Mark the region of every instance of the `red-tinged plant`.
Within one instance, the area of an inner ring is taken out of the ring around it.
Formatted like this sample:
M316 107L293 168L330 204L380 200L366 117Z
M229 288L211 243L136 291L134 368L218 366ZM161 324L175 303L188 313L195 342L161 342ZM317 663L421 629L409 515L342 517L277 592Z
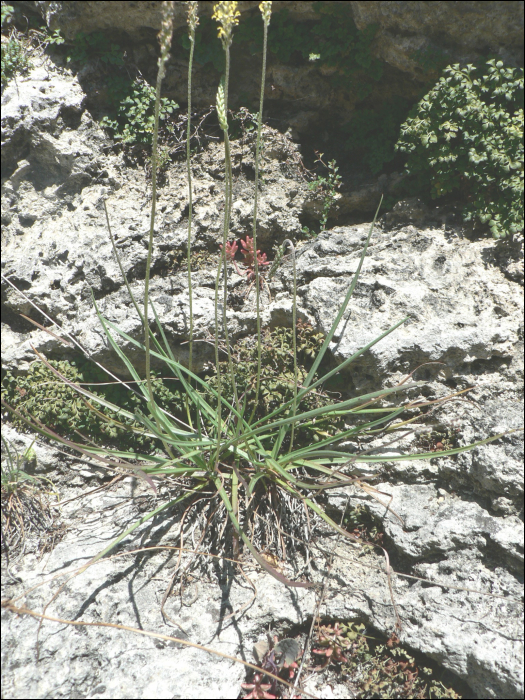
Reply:
M278 643L278 637L274 635L273 640L268 637L268 644L273 647L270 650L266 644L267 650L262 659L261 668L277 676L282 677L285 681L289 682L293 680L298 667L296 660L300 654L300 647L296 640L292 639L285 639ZM244 683L240 685L243 689L252 691L242 699L247 700L251 698L275 698L283 696L278 694L278 682L276 678L271 678L269 683L262 683L265 678L265 674L259 672L255 674L251 683ZM293 698L300 698L302 695L294 695Z
M326 656L326 660L321 669L326 667L331 662L346 662L348 661L343 652L352 646L352 641L344 635L345 631L341 629L340 625L337 621L334 626L322 626L319 628L318 639L319 648L311 650L313 653Z
M232 262L235 268L236 272L240 275L246 274L240 270L235 259L235 256L238 250L238 246L235 240L231 243L226 241L225 254L226 260ZM222 243L219 247L223 248Z
M264 675L260 673L256 673L252 683L242 683L241 687L246 690L252 690L249 694L244 696L243 700L263 698L268 699L275 699L277 696L267 692L272 688L272 683L262 683Z
M232 243L228 242L226 244L226 258L231 261L234 262L235 256L238 250L238 246L235 240ZM222 249L222 245L221 243L221 247Z
M238 266L235 257L239 247L236 241L231 243L227 242L225 247L226 255L226 259L233 263L236 271L239 275L247 275L247 281L253 280L255 276L255 256L254 251L253 238L247 235L245 240L239 239L243 250L240 250L244 257L243 263L248 269L241 271ZM267 259L266 253L262 253L257 249L257 261L260 273L271 263Z
M250 270L254 269L255 263L254 247L253 242L253 238L251 238L247 235L245 241L241 240L241 245L243 248L242 253L244 257L244 263ZM257 250L257 261L259 266L265 266L269 264L269 262L265 253L261 254L260 250Z

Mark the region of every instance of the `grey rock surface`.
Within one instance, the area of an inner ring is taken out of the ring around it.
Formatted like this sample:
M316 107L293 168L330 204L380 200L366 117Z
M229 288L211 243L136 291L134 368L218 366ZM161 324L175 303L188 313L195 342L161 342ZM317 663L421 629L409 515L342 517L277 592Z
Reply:
M388 63L406 73L411 73L415 79L421 76L421 69L417 61L417 52L437 53L444 52L451 58L450 63L457 62L461 52L463 61L469 55L472 62L485 51L486 45L502 52L502 58L519 62L522 43L523 15L523 6L518 3L505 5L499 2L437 3L430 4L423 2L357 2L352 2L353 16L357 26L362 29L371 24L380 25L375 38L375 51Z
M478 504L445 489L437 489L435 483L426 484L396 485L389 482L376 485L377 489L393 496L392 500L381 497L404 520L405 528L392 516L385 517L386 509L376 501L370 501L368 507L384 520L386 537L385 544L391 558L412 562L411 575L435 582L450 584L451 588L444 588L408 578L396 577L395 598L403 624L403 636L410 644L446 666L466 680L479 697L519 697L523 681L522 668L512 660L522 659L523 651L521 586L516 575L522 568L523 548L521 521L517 518L494 517ZM349 610L356 601L339 594L331 606L331 613L338 617L361 611L361 600L357 609ZM368 572L371 593L368 602L373 615L385 619L391 613L374 598L376 579ZM352 564L343 559L337 559L339 575L347 581L356 575ZM331 494L333 505L339 507L346 502L346 495ZM354 504L363 498L355 495L350 501Z

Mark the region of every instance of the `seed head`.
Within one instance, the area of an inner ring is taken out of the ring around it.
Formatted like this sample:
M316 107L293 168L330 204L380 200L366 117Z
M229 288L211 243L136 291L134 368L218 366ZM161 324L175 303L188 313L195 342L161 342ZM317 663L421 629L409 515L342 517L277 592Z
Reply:
M190 30L190 37L192 37L194 33L199 22L198 17L198 0L188 0L187 4L188 6L187 11L188 15L187 19Z
M263 18L264 23L268 25L270 21L272 9L271 10L272 2L268 0L263 0L259 5L260 10Z
M219 122L221 127L225 133L228 129L228 127L225 104L224 84L224 80L221 80L218 89L216 99L216 106Z
M240 13L237 9L238 2L232 1L222 1L216 3L214 7L214 12L212 16L221 26L219 28L218 35L222 42L225 50L232 44L232 27L238 24Z
M162 18L161 27L158 38L160 44L161 54L158 61L159 69L163 78L164 73L164 67L167 60L172 39L173 27L174 1L164 1L162 4Z

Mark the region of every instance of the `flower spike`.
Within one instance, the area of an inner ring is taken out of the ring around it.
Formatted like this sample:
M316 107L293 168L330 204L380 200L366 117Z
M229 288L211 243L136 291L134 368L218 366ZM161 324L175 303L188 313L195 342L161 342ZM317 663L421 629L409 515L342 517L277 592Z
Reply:
M212 18L219 22L221 26L219 28L218 35L222 42L225 50L232 44L232 29L239 21L240 13L237 8L238 2L234 1L222 1L216 3L214 7L214 12Z
M271 6L272 6L272 2L268 0L263 0L259 5L260 10L265 24L269 26L272 11Z

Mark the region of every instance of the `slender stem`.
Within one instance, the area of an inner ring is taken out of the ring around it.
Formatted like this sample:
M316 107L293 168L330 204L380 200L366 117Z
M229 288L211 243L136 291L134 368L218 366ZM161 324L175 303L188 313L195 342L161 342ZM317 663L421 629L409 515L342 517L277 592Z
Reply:
M291 405L291 415L295 417L297 409L298 370L297 363L297 341L296 337L297 319L297 309L296 298L297 294L296 283L296 264L295 247L290 239L286 239L285 243L292 249L293 271L293 294L292 317L293 359L294 357L294 383L293 387L294 393L292 407ZM295 423L292 424L289 452L292 450L294 438L295 427Z
M219 326L218 311L218 293L221 270L223 270L223 303L222 316L225 341L228 358L228 367L234 393L234 402L238 410L240 410L229 341L227 322L227 284L228 280L226 254L226 247L229 232L232 197L232 175L230 145L227 126L228 92L230 65L230 55L229 44L224 47L225 53L224 98L224 112L226 120L226 127L224 131L225 163L225 193L222 253L216 280L215 303L215 350L217 375L218 409L217 414L218 422L217 449L215 460L217 464L219 454L222 429L222 410L222 387L218 346L218 330Z
M231 475L231 501L233 513L236 519L239 520L238 495L238 481L237 470L234 468ZM236 531L234 529L233 538L233 558L238 560L239 556L239 537Z
M218 267L215 294L215 331L214 335L215 355L215 362L217 378L217 409L216 413L217 423L217 448L214 460L217 465L220 447L220 441L222 429L222 387L219 352L218 339L219 328L218 315L218 287L222 268L225 263L224 252L221 255L220 261Z
M157 158L158 124L160 96L161 80L159 75L157 82L155 108L155 114L153 140L152 155L152 201L147 260L145 278L144 305L143 318L145 338L146 360L146 378L150 399L153 403L153 396L150 372L150 348L149 325L148 315L149 301L149 294L150 272L152 253L154 226L156 207L156 192Z
M160 107L160 98L162 81L164 74L164 64L167 57L168 48L165 53L161 50L161 55L157 77L155 101L154 123L152 153L152 201L147 259L145 279L144 302L144 316L143 321L144 327L146 359L145 360L146 364L145 371L151 411L155 418L159 434L163 433L157 414L153 407L155 403L151 379L150 354L150 332L148 316L149 302L149 292L150 274L156 206L157 164L158 136L158 131ZM163 440L164 447L171 458L173 458L173 454L168 444Z
M192 71L195 43L195 29L190 29L190 54L188 70L188 109L186 154L187 158L188 196L189 207L188 224L187 258L188 272L189 306L189 370L192 371L193 333L193 315L192 292L191 257L192 202L192 181L190 141L191 135L191 108L192 86Z
M238 396L234 369L229 340L229 336L227 324L227 293L228 295L227 282L228 278L227 271L227 263L225 254L230 224L233 193L233 181L230 144L228 130L224 131L225 137L225 209L223 237L224 269L223 304L223 323L228 360L228 366L234 397L233 402L240 414L242 412ZM228 97L230 62L230 52L228 47L226 51L226 63L224 89L224 103L226 119L228 112ZM241 428L239 420L237 423L237 435Z
M152 406L155 400L153 394L153 387L151 381L150 332L148 316L149 300L149 286L151 265L151 261L153 246L153 235L155 224L155 218L157 198L157 147L159 131L160 91L162 80L161 67L159 69L157 80L157 89L155 95L155 121L153 129L153 145L151 159L151 212L149 232L148 251L148 256L146 264L146 277L144 283L144 345L146 349L146 381L148 389L149 400ZM151 407L151 413L155 415L155 419L159 433L163 432L155 411ZM164 442L164 448L172 459L174 457L168 444Z
M187 169L188 189L188 204L189 208L188 221L187 257L188 277L189 311L189 353L188 366L190 371L192 371L193 348L193 302L192 285L191 262L191 236L193 207L192 192L191 151L190 145L191 135L191 107L192 85L192 71L195 43L195 29L190 26L190 55L188 69L188 112L186 142ZM186 394L186 411L189 425L192 426L189 397Z
M260 388L261 366L261 330L260 307L260 292L259 271L257 249L257 222L259 168L261 144L262 121L266 68L268 21L264 20L263 49L263 60L259 110L258 117L257 139L256 146L254 194L253 231L252 229L253 240L254 260L256 299L257 344L257 371L255 397L252 411L248 423L252 422L257 407Z

